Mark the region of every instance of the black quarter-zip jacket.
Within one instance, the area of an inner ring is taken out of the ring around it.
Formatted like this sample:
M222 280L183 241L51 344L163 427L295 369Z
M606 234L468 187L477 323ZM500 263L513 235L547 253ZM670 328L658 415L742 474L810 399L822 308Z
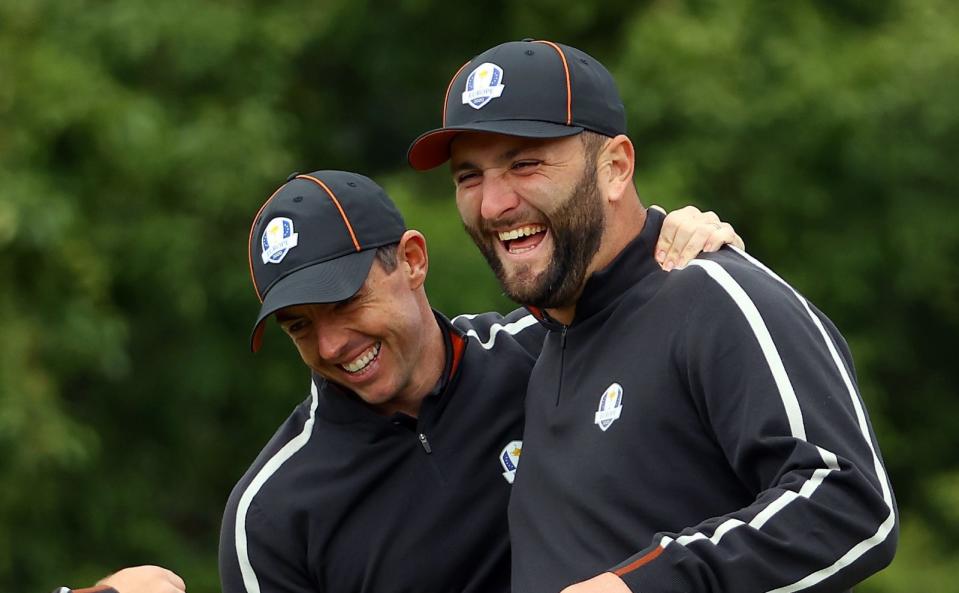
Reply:
M615 572L635 593L844 591L888 563L894 552L898 531L893 494L855 380L852 359L843 338L827 318L778 277L750 256L728 248L699 258L685 269L664 273L651 257L664 216L650 209L644 230L607 268L588 279L571 325L564 326L533 310L550 331L530 379L522 466L515 481L509 512L513 552L513 593L557 593L565 587L607 571Z
M349 392L314 375L311 394L282 425L231 493L225 511L220 540L220 573L224 593L318 593L462 592L491 593L509 591L509 552L506 507L522 439L523 401L529 374L546 331L523 309L504 317L495 313L457 317L452 324L437 314L446 342L446 370L435 390L424 399L418 419L399 414L389 417L377 414Z

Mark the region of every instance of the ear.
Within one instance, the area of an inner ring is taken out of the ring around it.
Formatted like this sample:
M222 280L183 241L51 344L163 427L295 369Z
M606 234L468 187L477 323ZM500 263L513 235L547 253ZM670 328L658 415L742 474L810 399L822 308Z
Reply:
M398 245L397 252L397 267L408 279L410 287L414 289L420 288L425 282L428 270L428 256L425 237L420 231L408 230L404 234Z
M630 139L624 135L619 135L606 142L597 159L597 175L600 186L605 188L605 194L608 200L617 201L627 194L627 190L632 186L635 164L635 154L633 145Z

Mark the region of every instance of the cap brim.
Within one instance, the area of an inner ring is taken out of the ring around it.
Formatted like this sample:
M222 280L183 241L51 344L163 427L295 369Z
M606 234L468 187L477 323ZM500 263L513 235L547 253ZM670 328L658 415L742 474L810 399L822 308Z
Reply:
M315 264L290 273L268 288L255 323L251 337L251 348L254 353L260 349L266 318L280 309L294 305L330 303L346 300L356 294L367 278L376 254L376 249L368 249L331 260Z
M456 136L464 132L485 132L529 138L558 138L580 134L585 128L578 126L570 126L549 122L530 120L499 120L473 123L461 126L440 128L422 134L412 143L408 151L408 162L413 169L424 171L437 167L449 159L451 143Z

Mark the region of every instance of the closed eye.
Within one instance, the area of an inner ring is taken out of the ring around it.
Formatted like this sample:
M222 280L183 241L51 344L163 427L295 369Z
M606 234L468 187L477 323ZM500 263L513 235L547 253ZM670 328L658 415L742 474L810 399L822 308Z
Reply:
M522 173L532 172L533 169L540 165L542 161L535 160L531 159L516 161L511 166L511 170Z
M473 180L478 179L479 173L475 171L468 171L457 174L455 178L455 183L458 187Z
M302 318L287 321L282 323L282 329L289 335L294 338L303 333L309 325L309 320Z

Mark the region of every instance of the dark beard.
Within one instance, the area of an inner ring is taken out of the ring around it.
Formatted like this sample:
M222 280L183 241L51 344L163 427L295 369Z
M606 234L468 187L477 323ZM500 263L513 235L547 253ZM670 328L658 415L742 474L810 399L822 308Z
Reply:
M605 222L605 215L597 187L595 167L588 167L569 197L559 209L547 218L554 245L553 259L541 274L532 278L528 267L518 268L511 278L507 277L505 270L497 255L493 241L498 241L489 228L482 232L467 225L466 229L486 259L508 297L521 304L544 308L561 308L575 303L586 280L587 270L601 243Z

